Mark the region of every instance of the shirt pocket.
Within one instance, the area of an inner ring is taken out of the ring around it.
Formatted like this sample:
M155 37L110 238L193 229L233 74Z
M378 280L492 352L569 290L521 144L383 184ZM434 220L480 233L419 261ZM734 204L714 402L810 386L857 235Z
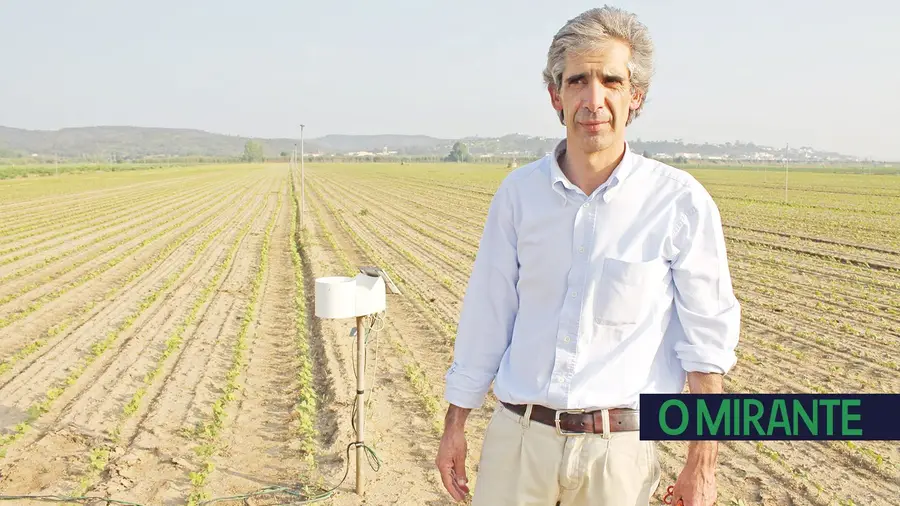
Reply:
M594 298L594 323L606 326L620 326L636 324L645 313L646 305L650 303L651 287L653 277L659 269L658 261L638 262L630 262L612 258L605 258Z

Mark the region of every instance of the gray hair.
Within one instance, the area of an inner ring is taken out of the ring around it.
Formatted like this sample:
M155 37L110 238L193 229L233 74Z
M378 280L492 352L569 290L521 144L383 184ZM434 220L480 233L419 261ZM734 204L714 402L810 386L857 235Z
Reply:
M628 64L632 89L641 91L646 98L653 72L653 44L647 27L638 21L635 15L615 7L605 6L589 10L570 20L560 29L554 37L547 56L547 64L543 72L543 79L547 86L554 85L557 90L561 89L563 72L567 54L594 49L610 39L618 40L629 46L631 55ZM629 113L626 125L630 124L640 113L645 103L642 99L640 106ZM564 123L563 112L560 112L560 121Z

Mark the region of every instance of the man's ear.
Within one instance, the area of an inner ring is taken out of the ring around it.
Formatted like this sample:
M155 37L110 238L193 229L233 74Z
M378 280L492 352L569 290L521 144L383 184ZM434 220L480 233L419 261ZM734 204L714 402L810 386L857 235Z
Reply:
M640 107L644 100L645 95L643 91L639 90L635 90L632 96L631 103L630 101L629 107L632 111L636 110Z
M547 89L551 99L551 103L554 109L558 112L563 110L562 100L556 87L554 84L550 84Z

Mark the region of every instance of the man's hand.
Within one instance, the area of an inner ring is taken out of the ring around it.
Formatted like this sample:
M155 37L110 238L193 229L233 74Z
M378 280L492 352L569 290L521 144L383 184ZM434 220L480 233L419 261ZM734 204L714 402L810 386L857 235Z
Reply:
M717 442L691 441L687 463L678 477L674 486L672 505L677 506L713 506L717 498L715 473L717 446Z
M465 463L467 451L467 445L464 427L466 419L470 410L451 405L445 418L445 426L435 463L440 472L443 484L455 501L462 501L466 499L469 493L467 482Z
M673 492L673 506L679 506L679 499L682 506L712 506L717 498L716 482L715 475L718 452L718 441L692 441L689 445L686 464L676 481ZM723 375L714 373L688 372L688 383L690 392L696 394L718 394L724 392Z

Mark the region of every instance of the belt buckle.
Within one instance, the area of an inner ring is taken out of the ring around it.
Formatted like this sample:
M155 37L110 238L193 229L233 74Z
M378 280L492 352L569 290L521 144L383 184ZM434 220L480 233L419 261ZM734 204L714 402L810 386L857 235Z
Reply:
M555 411L554 419L556 430L558 435L565 436L575 436L582 437L586 435L586 433L577 432L573 432L563 431L560 425L560 414L582 414L587 411L584 409L568 409L566 410L559 410Z

